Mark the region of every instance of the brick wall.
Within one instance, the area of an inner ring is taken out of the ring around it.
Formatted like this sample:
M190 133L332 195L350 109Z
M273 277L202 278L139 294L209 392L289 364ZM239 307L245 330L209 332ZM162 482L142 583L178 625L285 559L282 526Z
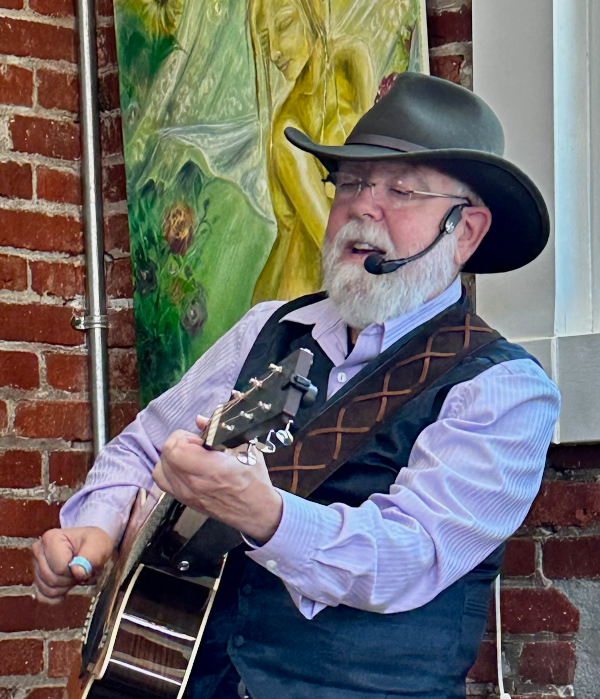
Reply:
M28 549L34 538L57 523L60 504L83 480L90 461L90 431L85 336L71 328L71 318L84 308L84 263L81 215L80 146L76 52L76 26L73 0L0 0L0 435L0 699L11 696L41 699L60 696L65 675L77 656L78 641L74 640L87 610L88 591L83 589L59 606L40 605L31 597L32 565ZM111 419L113 431L121 429L134 415L137 407L136 376L124 180L117 75L111 2L98 1L98 27L107 275L110 316Z
M33 539L56 522L60 505L81 482L89 465L89 407L86 389L85 336L71 329L71 317L84 308L84 264L81 226L77 76L73 0L0 0L0 699L55 699L78 655L77 630L86 612L89 591L83 588L58 607L39 606L31 596L32 567L28 547ZM576 672L578 695L593 697L594 661L585 651L597 643L595 580L600 579L600 485L596 481L600 454L593 446L551 450L545 483L526 523L508 545L503 592L505 672L512 697L551 698L568 695ZM113 433L132 419L136 409L136 378L123 164L111 1L97 0L102 127L107 277L110 316L111 420ZM470 4L455 0L428 0L431 72L471 87L472 66ZM496 696L492 622L469 684L469 695L479 698Z
M600 591L596 580L600 579L600 539L598 535L600 519L600 484L596 482L600 458L600 447L581 447L551 447L542 488L525 523L508 543L503 571L501 603L505 689L516 699L556 699L576 693L579 699L594 699L600 695L600 673L597 667L600 656L600 614L595 611ZM427 0L431 73L472 88L471 3L460 0ZM492 699L498 696L496 667L495 623L493 615L477 661L471 672L468 693L471 699Z

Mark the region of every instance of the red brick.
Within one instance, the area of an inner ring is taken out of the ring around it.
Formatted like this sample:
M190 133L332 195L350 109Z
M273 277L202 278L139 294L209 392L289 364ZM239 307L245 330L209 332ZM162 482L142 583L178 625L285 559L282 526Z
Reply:
M547 457L547 465L558 470L566 470L597 469L600 465L600 444L583 444L575 446L563 445L551 445Z
M126 403L113 403L110 407L110 432L111 438L117 435L135 419L140 409L139 404L132 402Z
M600 537L592 536L576 538L556 538L546 541L542 546L543 558L543 567L544 573L548 578L555 579L584 578L600 578Z
M89 440L91 436L90 421L90 408L88 403L60 401L42 401L30 402L24 401L17 404L15 410L14 428L16 435L37 438L61 438L67 440Z
M131 274L131 267L129 258L122 258L106 264L106 289L108 296L115 298L132 298L133 294L133 288Z
M78 125L71 121L59 120L17 115L10 118L9 127L14 151L40 154L48 157L69 160L77 160L80 156L80 130Z
M98 96L99 104L100 111L111 111L120 108L120 98L118 72L112 71L103 74L99 76Z
M536 642L525 644L521 656L519 664L519 675L524 682L530 681L537 684L553 685L568 685L573 683L576 663L575 649L573 644L566 642Z
M0 430L5 430L8 426L8 411L6 403L4 401L0 401Z
M21 164L10 162L0 162L0 196L12 198L18 198L31 199L33 193L32 180L32 172L30 164ZM0 83L0 92L2 91L2 87ZM0 72L0 82L1 80L1 70Z
M71 325L71 320L73 316L73 309L67 307L35 304L27 305L0 304L0 316L3 320L0 324L0 340L31 342L40 342L67 346L80 345L85 342L85 336L82 332L74 330Z
M64 699L64 688L58 687L39 687L32 690L26 695L26 699Z
M536 567L535 559L536 551L535 542L531 540L515 538L508 540L502 570L502 574L506 576L517 577L534 575Z
M114 27L110 26L98 27L97 37L98 53L98 68L104 68L108 66L117 64L117 60L116 41Z
M107 16L112 17L114 13L113 0L98 0L97 5L97 11L100 16Z
M0 254L0 289L5 289L13 291L23 291L27 289L27 260L16 256Z
M40 452L17 450L11 450L4 452L0 452L0 487L9 488L27 488L37 486L41 484L41 456Z
M49 643L49 656L48 677L57 678L68 677L73 667L81 662L81 642L77 640L69 641L57 641Z
M0 548L0 585L4 586L17 585L29 585L33 583L34 577L34 570L33 559L31 549L27 548Z
M39 14L56 17L69 17L75 15L75 0L30 0L29 7Z
M108 312L110 325L108 336L108 347L131 347L135 346L134 322L132 309L125 309L117 310L113 309Z
M544 481L540 491L533 504L526 521L535 526L547 525L556 526L586 526L600 520L600 483L573 483L561 481Z
M75 32L72 28L54 26L44 23L11 18L0 18L0 53L54 60L65 60L72 63L76 63L76 51Z
M55 202L80 205L82 201L82 184L79 174L68 171L52 169L42 166L37 166L37 196L42 199Z
M74 253L83 253L83 244L81 224L76 219L59 216L49 216L35 212L0 209L0 245L39 251L48 251Z
M474 682L481 683L492 683L496 681L497 677L496 672L496 646L494 642L487 641L483 641L480 646L476 661L468 674L469 679Z
M28 488L37 486L41 484L41 455L39 452L19 450L8 450L10 451L0 452L0 487L7 488Z
M103 198L105 202L114 203L127 200L126 181L125 166L121 164L112 165L103 169Z
M16 351L0 351L0 386L10 386L15 388L28 389L38 388L39 382L38 357L34 354L28 352Z
M576 632L579 627L579 612L561 592L555 589L509 588L503 590L501 598L502 628L504 632L529 634L550 631L556 633L563 633ZM494 627L493 615L489 626Z
M101 129L100 133L101 137L102 152L103 156L114 155L119 155L123 153L123 142L121 118L119 114L107 114L101 120Z
M461 84L460 76L461 67L464 61L464 55L447 55L443 56L432 56L430 59L430 74L448 80L457 84Z
M439 12L429 14L427 18L428 39L430 47L435 47L456 42L470 42L472 39L472 23L471 8L466 4L458 11L453 11Z
M72 112L78 112L79 108L79 97L78 78L76 74L64 73L48 70L41 70L37 72L38 82L38 103L43 107L49 109L60 109Z
M70 452L54 452L50 454L49 461L49 478L51 483L55 483L60 486L64 486L76 487L84 482L90 466L91 456L88 452L78 451Z
M27 106L33 106L33 74L30 70L16 66L4 64L0 66L0 101L4 104L9 104Z
M23 0L0 0L0 7L8 9L23 9Z
M117 250L128 252L130 248L128 221L127 214L116 214L106 218L104 222L105 249L108 251Z
M40 673L43 668L43 658L44 642L40 639L6 639L0 641L0 656L2 659L0 670L1 675L34 675Z
M87 386L87 357L83 355L51 353L46 355L47 378L48 383L55 388L67 391L77 392L86 390Z
M33 630L46 630L73 629L82 626L90 603L90 598L82 595L69 595L59 604L49 604L37 601L30 596L8 596L0 597L0 631L12 633Z
M23 537L38 537L47 530L59 526L59 521L58 517L59 507L58 503L50 503L40 500L14 499L0 499L0 534L4 536ZM0 621L2 614L0 612Z
M48 294L67 299L71 299L84 294L84 270L83 265L70 263L38 261L31 261L30 266L32 275L31 280L32 289L40 295Z
M124 392L138 389L137 357L135 350L130 350L114 349L109 352L109 365L110 385L111 389Z

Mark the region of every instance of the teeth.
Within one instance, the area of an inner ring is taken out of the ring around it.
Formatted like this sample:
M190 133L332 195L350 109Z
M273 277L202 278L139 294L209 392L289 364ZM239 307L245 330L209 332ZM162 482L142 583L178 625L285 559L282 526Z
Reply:
M353 249L357 250L366 251L372 251L376 250L376 248L370 244L358 242L353 245Z

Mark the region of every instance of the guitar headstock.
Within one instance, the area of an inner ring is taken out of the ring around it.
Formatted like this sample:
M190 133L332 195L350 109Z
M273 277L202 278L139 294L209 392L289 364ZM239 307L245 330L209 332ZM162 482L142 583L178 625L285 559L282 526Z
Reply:
M301 347L277 365L271 364L264 375L251 379L248 388L242 392L234 392L230 401L217 407L203 433L206 448L226 447L233 448L286 426L295 416L303 399L305 403L315 399L317 390L307 378L313 359L313 353Z

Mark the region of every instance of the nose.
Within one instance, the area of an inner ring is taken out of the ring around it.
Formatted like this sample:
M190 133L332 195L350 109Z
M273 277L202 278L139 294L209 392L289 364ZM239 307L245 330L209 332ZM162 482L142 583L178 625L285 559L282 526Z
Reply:
M352 199L349 208L349 214L354 218L362 220L368 219L378 221L382 219L384 214L382 208L374 195L373 188L367 185L363 187L359 193Z

